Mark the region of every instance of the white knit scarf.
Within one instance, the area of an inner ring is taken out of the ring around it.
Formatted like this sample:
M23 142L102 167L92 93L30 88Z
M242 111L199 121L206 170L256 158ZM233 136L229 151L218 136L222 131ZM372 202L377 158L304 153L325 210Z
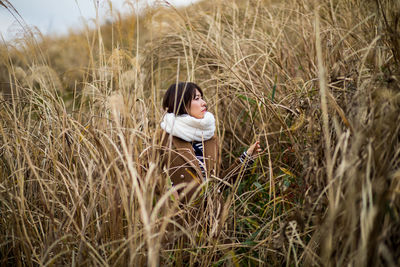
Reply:
M211 139L214 135L215 129L215 119L212 113L206 112L203 119L198 119L191 116L187 114L175 116L173 113L169 113L165 114L161 123L161 128L171 135L178 137L188 142L195 141L203 141Z

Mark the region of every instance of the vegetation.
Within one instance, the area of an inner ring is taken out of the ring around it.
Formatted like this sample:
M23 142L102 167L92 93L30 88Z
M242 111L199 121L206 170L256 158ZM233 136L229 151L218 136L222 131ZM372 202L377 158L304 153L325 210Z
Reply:
M117 12L114 21L59 39L26 30L20 39L1 46L0 151L0 260L2 265L180 265L188 264L206 266L307 265L400 266L400 115L400 21L400 2L387 0L284 1L262 0L218 0L202 2L187 8L177 10L164 1L162 6L147 11L140 16L121 17ZM193 207L179 206L166 182L166 173L160 167L155 136L162 116L161 98L167 86L177 80L194 81L202 87L211 111L216 115L223 165L227 166L255 139L260 139L266 151L243 177L223 192L223 206L214 205L221 196L215 190L221 185L217 176L210 179L207 206L199 221L182 225L172 238L166 238L167 225ZM19 17L8 1L0 1L2 5Z

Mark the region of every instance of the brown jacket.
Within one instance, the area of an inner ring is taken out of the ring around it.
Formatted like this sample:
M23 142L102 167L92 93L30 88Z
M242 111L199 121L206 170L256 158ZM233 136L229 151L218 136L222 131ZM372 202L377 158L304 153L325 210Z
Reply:
M170 136L167 132L163 132L161 138L162 158L163 166L166 170L169 177L174 186L184 183L192 189L185 193L184 203L190 200L195 192L199 189L199 186L204 180L198 160L195 155L194 150L191 143L183 140L174 136ZM203 148L206 176L208 178L217 177L231 183L241 171L241 165L239 160L236 160L227 170L223 171L220 170L219 144L217 136L215 135L211 139L204 141ZM184 192L186 189L181 189L180 193Z

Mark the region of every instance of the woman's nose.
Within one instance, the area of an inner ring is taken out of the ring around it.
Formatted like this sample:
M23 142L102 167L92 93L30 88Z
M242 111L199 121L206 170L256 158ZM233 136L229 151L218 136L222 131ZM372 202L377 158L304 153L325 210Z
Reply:
M202 106L206 106L206 102L202 99Z

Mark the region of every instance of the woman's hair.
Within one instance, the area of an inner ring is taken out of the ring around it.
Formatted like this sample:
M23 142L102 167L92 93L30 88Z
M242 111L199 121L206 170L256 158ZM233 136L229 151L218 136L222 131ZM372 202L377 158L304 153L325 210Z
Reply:
M203 93L200 87L194 83L190 82L179 82L179 83L171 85L168 89L164 95L163 100L163 109L169 113L173 113L177 115L187 114L187 109L190 108L191 100L194 99L196 92L196 88L200 93L203 98Z

